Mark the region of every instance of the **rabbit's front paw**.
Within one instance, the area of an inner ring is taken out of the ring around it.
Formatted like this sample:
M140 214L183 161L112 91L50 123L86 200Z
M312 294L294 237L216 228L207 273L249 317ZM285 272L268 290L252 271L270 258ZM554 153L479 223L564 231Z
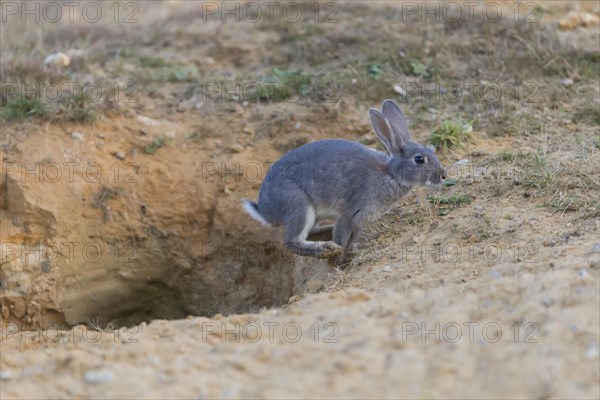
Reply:
M343 254L343 248L337 244L331 241L323 242L320 246L319 255L318 253L318 258L324 258L328 259L335 258Z

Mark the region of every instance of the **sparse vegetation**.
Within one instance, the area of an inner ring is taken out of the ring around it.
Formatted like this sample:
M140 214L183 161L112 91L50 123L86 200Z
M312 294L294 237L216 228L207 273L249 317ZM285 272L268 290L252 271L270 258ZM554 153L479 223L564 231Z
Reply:
M158 68L166 66L167 64L163 58L150 56L141 56L139 60L140 61L140 65L145 68Z
M278 68L274 68L270 74L262 76L256 90L247 96L251 100L257 99L266 102L278 102L283 101L289 98L303 98L312 94L314 81L310 75L300 70L285 70Z
M600 105L587 104L577 109L573 116L573 121L576 123L582 123L589 124L600 125Z
M33 117L41 117L46 116L48 112L46 104L37 99L24 97L20 97L15 99L9 100L3 108L1 114L2 118L8 121L18 121Z
M74 95L72 99L67 97L62 103L63 105L63 114L66 119L78 122L93 122L96 118L96 102L92 101L85 93L81 92Z
M472 200L468 195L455 195L445 196L435 195L431 195L426 198L434 205L451 205L470 204Z
M445 120L439 128L435 129L429 142L439 150L443 150L461 146L473 138L471 122L465 122L460 117L455 120Z
M169 140L164 138L155 138L152 143L144 148L144 152L147 154L154 154L157 150L161 148L167 144Z
M437 208L437 213L441 216L446 215L454 208L462 204L470 204L472 200L469 195L453 195L455 194L447 196L437 195L430 195L426 197L429 202ZM447 207L439 207L442 205Z
M95 195L92 203L95 208L101 208L105 207L105 202L109 200L114 199L122 193L122 189L118 188L112 188L105 185L102 185L101 189Z

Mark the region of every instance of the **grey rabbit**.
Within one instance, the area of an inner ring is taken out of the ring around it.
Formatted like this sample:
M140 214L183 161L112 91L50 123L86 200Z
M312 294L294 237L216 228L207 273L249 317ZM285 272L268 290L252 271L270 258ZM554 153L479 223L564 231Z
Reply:
M322 258L334 258L343 255L342 260L346 261L363 227L369 222L376 220L415 186L438 184L448 176L432 149L410 140L406 119L399 106L391 100L384 100L381 113L373 107L369 111L372 125L378 138L385 146L389 154L377 151L356 142L345 140L323 140L310 143L290 151L271 166L261 186L258 203L248 200L243 201L244 207L251 217L265 225L277 226L283 224L285 228L285 245L288 250L298 255ZM308 234L333 230L333 241L307 241ZM333 225L319 226L315 224L324 219L336 220Z

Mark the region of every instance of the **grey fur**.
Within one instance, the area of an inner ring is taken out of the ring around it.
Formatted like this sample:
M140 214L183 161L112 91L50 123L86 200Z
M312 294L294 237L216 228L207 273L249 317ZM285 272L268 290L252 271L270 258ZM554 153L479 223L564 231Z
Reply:
M324 140L311 143L292 150L271 166L260 189L258 204L248 200L244 200L246 210L256 219L255 210L268 224L285 226L285 245L293 253L329 259L343 254L342 260L346 261L365 224L377 219L415 186L440 183L446 176L446 172L433 151L429 148L410 140L406 119L397 105L391 100L384 100L382 107L383 113L373 108L369 110L372 124L378 137L385 145L389 154L376 151L359 143L345 140ZM333 241L319 242L305 240L309 233L324 231L331 228L316 225L322 219L334 219ZM415 158L418 154L425 158L425 164L417 164Z

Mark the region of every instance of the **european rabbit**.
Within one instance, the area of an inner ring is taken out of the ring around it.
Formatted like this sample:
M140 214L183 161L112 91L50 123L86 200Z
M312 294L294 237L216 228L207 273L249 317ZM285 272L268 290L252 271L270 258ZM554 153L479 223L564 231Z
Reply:
M285 225L285 244L288 250L298 255L331 258L343 255L346 261L364 225L377 219L412 188L420 185L439 184L446 176L446 172L432 149L410 140L406 119L398 105L391 100L384 100L381 113L372 107L369 111L372 124L377 136L388 150L389 154L382 153L356 142L344 140L323 140L304 145L289 152L271 166L261 186L258 203L244 199L244 209L256 220L266 225ZM333 228L333 241L306 241L309 233ZM315 224L324 219L336 220L332 226L320 227Z

